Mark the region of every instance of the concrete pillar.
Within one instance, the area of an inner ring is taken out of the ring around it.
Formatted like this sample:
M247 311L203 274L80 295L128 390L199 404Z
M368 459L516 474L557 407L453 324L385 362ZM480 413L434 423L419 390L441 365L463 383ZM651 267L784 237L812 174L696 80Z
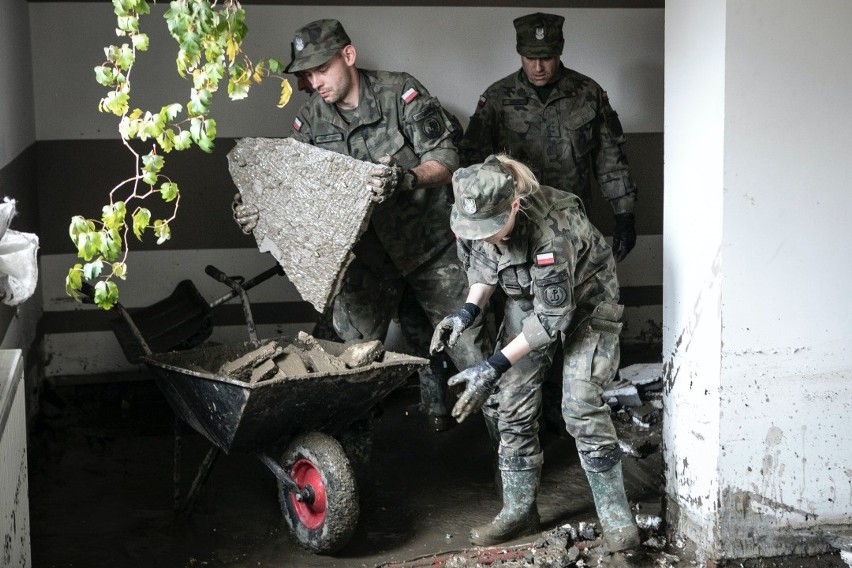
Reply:
M848 423L852 402L852 302L846 287L852 279L848 213L852 208L852 185L847 174L852 132L852 69L847 62L852 50L852 3L842 0L803 3L792 0L669 0L666 5L664 296L665 446L668 519L711 560L813 553L830 550L828 534L852 525L852 430Z

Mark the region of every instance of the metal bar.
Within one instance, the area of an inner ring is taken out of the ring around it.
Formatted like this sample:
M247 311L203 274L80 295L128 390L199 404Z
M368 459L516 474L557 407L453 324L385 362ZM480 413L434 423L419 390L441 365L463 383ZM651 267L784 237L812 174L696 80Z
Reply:
M221 452L218 447L212 447L208 452L199 467L199 469L180 510L183 514L188 516L191 512L198 495L209 477L212 468Z
M288 492L293 493L298 501L311 502L313 497L312 491L307 488L300 490L287 471L283 469L277 461L265 454L257 454L258 459L267 466L276 478L284 485Z
M243 290L248 290L276 275L284 275L283 268L277 264L276 265L256 276L244 282L242 285ZM238 295L237 291L232 291L214 300L210 303L210 307L214 308L232 299Z
M173 474L173 507L175 511L179 510L181 505L180 492L180 472L182 441L182 435L181 420L176 414L174 417L174 456L173 465L174 469Z
M221 282L231 287L233 291L239 295L242 303L247 328L250 341L255 345L258 345L258 340L256 328L252 314L248 298L244 288L236 281L214 266L209 265L204 269L208 275Z

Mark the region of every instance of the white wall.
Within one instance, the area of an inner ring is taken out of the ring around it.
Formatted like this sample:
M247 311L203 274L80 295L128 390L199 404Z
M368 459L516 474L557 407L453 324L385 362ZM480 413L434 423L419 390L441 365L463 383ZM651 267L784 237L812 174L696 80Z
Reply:
M360 67L409 71L466 124L482 91L492 82L520 68L512 20L533 10L526 8L441 8L439 18L435 7L247 6L249 33L244 49L253 57L277 57L289 63L290 42L296 29L310 21L322 18L339 18L358 49ZM41 140L118 137L114 118L97 113L96 107L105 90L94 81L93 67L103 61L103 46L118 42L112 31L116 22L110 6L94 3L35 3L30 5L35 68L61 60L64 65L50 65L51 73L37 73L35 79L37 138ZM627 132L661 132L662 123L662 9L553 9L565 17L565 64L595 78L608 92ZM178 77L174 65L176 47L161 18L168 4L157 4L142 22L143 30L151 36L152 49L140 57L133 78L139 89L133 91L132 105L156 109L164 104L189 99L189 84ZM220 137L286 136L302 97L281 110L276 109L277 85L267 85L238 103L219 99L214 110Z
M724 137L725 0L714 0L706 2L668 1L666 11L666 47L665 186L663 248L664 252L663 347L666 393L664 412L664 443L667 493L674 502L681 505L679 523L684 534L699 542L711 539L718 487L719 449L719 359L721 324L720 305Z
M33 95L28 13L26 0L0 0L0 69L0 127L0 168L8 164L35 141Z
M847 288L852 276L846 237L852 192L846 173L850 144L852 72L845 60L852 51L852 4L838 0L804 4L791 0L718 0L702 3L668 0L666 20L666 191L664 241L664 346L667 386L665 435L668 495L674 505L670 519L709 556L719 559L813 553L830 549L822 533L830 528L849 527L852 514L852 432L847 424L852 406L852 367L848 345L852 339L852 307Z

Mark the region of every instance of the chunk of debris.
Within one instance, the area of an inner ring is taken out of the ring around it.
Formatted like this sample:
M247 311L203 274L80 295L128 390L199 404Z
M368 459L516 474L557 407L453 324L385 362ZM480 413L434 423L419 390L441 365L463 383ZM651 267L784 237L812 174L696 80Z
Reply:
M274 360L272 359L266 359L256 366L251 373L249 382L252 384L272 378L279 373L279 369Z
M620 369L619 374L620 378L629 382L636 387L639 393L644 397L646 392L656 392L661 391L663 387L663 383L662 379L663 375L661 361L656 363L636 364Z
M322 313L340 288L343 274L353 258L352 248L368 225L373 205L367 185L369 174L376 165L291 139L242 138L228 155L229 171L245 205L254 206L259 210L259 217L253 233L261 252L270 252L304 299Z
M281 355L275 359L276 365L285 377L292 377L303 376L309 373L309 371L303 360L300 350L293 346L286 346Z
M298 339L306 348L303 354L303 359L307 366L309 371L321 373L334 373L346 370L346 364L338 358L328 353L314 337L304 332L299 332Z
M384 346L381 340L374 340L349 346L338 358L349 368L359 368L370 364L378 360L384 352Z
M649 403L643 403L642 405L635 407L631 407L628 412L635 423L639 423L640 425L649 426L660 421L660 410Z
M270 359L281 353L284 349L274 340L268 342L236 359L225 363L219 368L219 374L225 375L234 379L250 382L253 369L265 360Z
M639 395L637 388L628 381L623 380L614 381L606 388L602 394L603 399L608 401L613 398L617 399L619 405L625 407L637 407L642 405L642 401Z
M662 525L662 518L654 515L636 514L635 518L637 525L640 529L653 531L654 532L660 532Z

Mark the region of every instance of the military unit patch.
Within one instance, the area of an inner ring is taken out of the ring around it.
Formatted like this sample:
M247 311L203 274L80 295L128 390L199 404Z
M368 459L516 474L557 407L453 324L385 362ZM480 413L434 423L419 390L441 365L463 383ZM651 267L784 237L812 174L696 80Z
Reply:
M421 130L426 137L431 140L437 139L443 132L442 122L438 120L435 116L429 116L421 122Z
M542 293L542 298L544 302L553 307L561 306L567 298L567 292L561 285L554 284L545 288Z
M411 87L402 94L401 97L404 103L408 104L419 96L419 93L415 88Z

